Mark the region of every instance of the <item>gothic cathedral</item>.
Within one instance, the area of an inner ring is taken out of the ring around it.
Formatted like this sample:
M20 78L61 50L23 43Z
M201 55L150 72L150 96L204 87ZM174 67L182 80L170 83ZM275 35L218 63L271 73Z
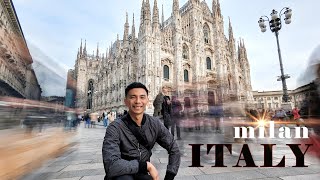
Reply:
M250 76L250 68L243 39L236 45L230 20L229 24L228 39L224 33L224 24L221 12L219 0L212 0L212 12L205 1L189 0L179 9L179 0L173 0L172 13L168 19L164 21L163 8L161 22L159 18L159 11L156 0L154 2L152 13L151 12L149 0L143 0L141 9L139 30L137 37L133 15L131 33L129 33L128 13L124 25L123 40L118 39L109 47L105 55L99 54L99 48L91 55L87 53L86 42L82 46L82 40L77 56L74 73L76 84L76 107L98 112L107 111L115 111L122 112L125 108L123 101L125 87L130 83L136 81L144 83L150 91L149 96L150 101L146 112L152 114L153 110L152 102L163 86L168 87L171 95L176 95L183 104L183 99L189 97L193 105L201 106L204 111L208 110L208 106L219 103L234 102L248 103L253 100Z

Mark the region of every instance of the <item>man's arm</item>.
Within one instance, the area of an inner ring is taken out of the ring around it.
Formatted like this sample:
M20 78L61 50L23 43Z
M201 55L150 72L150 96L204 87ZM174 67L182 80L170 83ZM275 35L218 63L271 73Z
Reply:
M134 160L128 161L121 158L120 145L119 131L115 125L113 124L112 124L108 126L104 139L102 151L104 167L108 178L127 174L134 174L140 172L146 172L147 170L147 164L145 163L140 163L136 160Z
M180 153L179 148L177 144L174 140L173 136L171 135L169 131L163 124L158 121L158 126L159 134L158 132L157 142L159 145L167 150L169 155L169 160L166 173L165 180L173 180L177 173L180 165Z

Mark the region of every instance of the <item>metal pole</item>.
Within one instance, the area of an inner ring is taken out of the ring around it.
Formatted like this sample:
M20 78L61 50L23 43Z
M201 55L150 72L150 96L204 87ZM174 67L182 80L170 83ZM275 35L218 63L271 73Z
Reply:
M276 37L278 50L279 60L281 73L281 77L283 89L283 96L282 98L283 102L288 102L289 98L287 90L286 79L285 74L284 76L284 71L283 67L281 54L279 42L278 35L278 31L275 31L275 35Z

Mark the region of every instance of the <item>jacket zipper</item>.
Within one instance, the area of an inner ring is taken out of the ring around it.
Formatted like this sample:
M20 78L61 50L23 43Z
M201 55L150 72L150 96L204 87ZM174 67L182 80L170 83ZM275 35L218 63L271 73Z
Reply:
M138 142L138 146L139 156L139 161L141 161L141 157L140 144Z

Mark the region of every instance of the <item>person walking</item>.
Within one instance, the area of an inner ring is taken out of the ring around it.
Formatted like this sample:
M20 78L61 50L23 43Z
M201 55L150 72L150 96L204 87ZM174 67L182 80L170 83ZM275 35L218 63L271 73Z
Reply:
M176 96L172 96L172 101L171 105L172 110L171 119L172 124L171 125L171 133L174 137L175 135L175 129L176 127L177 140L181 140L180 129L180 120L181 116L180 114L182 110L182 106L180 102L177 98Z
M84 118L85 118L85 129L87 125L88 128L90 128L91 122L90 118L89 113L87 113Z
M295 107L292 111L293 117L294 115L294 119L296 122L296 126L300 126L301 124L301 117L299 113L299 111L300 111L297 107L296 105Z
M107 127L108 125L108 117L109 116L105 115L104 111L103 114L102 113L104 127Z
M171 125L171 101L169 96L164 96L164 100L163 100L161 113L163 116L163 121L166 128L167 128L168 130Z
M167 89L164 87L162 87L159 93L156 97L154 101L153 100L154 112L153 116L156 117L161 115L162 106L164 99L165 94L167 93Z
M191 114L191 101L190 97L184 97L184 116L187 123L186 122L188 130L191 131L192 131L193 128L191 127L193 126L192 123L192 119L190 118Z

